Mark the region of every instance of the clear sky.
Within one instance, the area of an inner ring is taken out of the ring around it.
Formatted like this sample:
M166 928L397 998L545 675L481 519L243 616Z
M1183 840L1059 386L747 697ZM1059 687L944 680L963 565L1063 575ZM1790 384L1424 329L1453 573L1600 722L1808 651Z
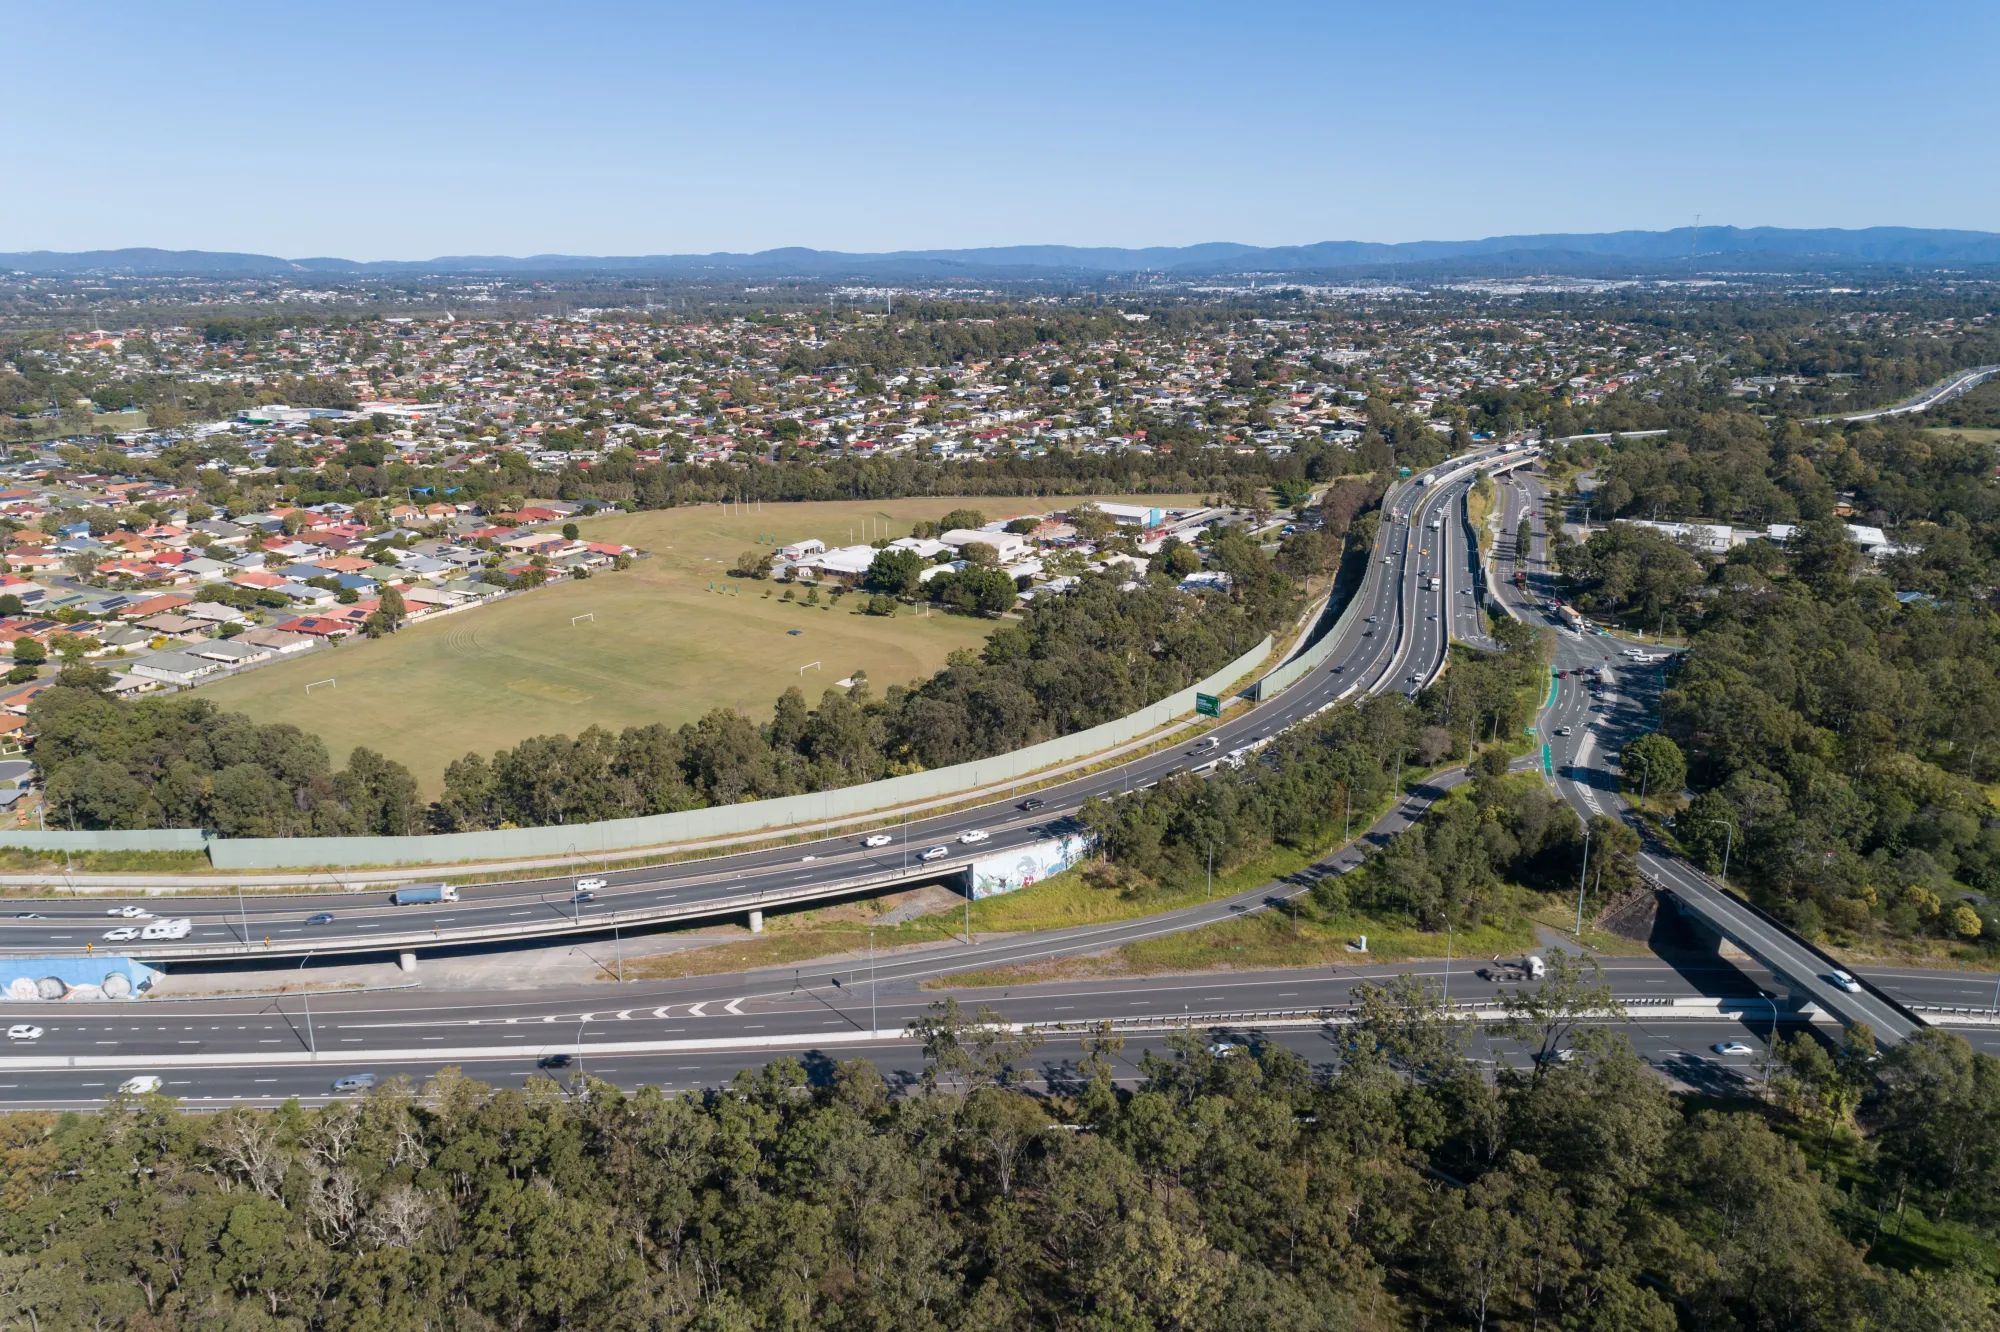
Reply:
M1706 224L2000 228L2000 122L1992 76L2000 19L1994 0L1650 4L1434 3L813 3L256 3L0 0L6 114L0 134L0 251L141 245L369 259L488 253L675 254L797 245L856 251L1033 243L1103 245L1435 239Z

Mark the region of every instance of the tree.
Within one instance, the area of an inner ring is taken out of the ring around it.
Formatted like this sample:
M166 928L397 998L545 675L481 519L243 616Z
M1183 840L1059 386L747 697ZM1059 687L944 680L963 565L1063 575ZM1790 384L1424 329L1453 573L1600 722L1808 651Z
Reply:
M906 549L883 549L875 555L866 574L866 584L894 596L912 595L921 585L921 575L929 565L917 551Z
M1674 741L1662 733L1654 732L1641 737L1625 746L1619 760L1621 785L1625 791L1637 793L1641 790L1661 796L1670 805L1685 787L1687 779L1687 763L1681 750Z
M752 550L741 553L735 563L733 573L739 577L761 579L767 577L773 556L770 552L759 550Z
M567 540L576 541L580 539L580 526L574 522L566 522L562 528L562 534Z
M977 509L962 508L949 511L939 522L938 529L941 533L956 530L977 530L985 526L986 520L984 514Z
M1572 1031L1582 1023L1625 1017L1625 1011L1616 999L1597 959L1552 950L1545 959L1545 976L1538 985L1500 993L1506 1017L1495 1029L1531 1048L1533 1063L1532 1080L1539 1085Z
M16 663L23 664L39 665L47 660L47 650L41 642L33 638L24 636L14 640L12 654Z
M380 590L379 611L387 620L391 629L398 627L407 614L407 608L401 591L393 585L384 585Z

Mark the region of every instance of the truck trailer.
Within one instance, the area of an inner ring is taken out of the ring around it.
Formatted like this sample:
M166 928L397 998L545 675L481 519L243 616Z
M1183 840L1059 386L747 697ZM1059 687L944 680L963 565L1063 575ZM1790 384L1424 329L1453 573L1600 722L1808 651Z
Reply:
M394 891L389 898L393 906L460 901L457 888L440 883L407 885Z

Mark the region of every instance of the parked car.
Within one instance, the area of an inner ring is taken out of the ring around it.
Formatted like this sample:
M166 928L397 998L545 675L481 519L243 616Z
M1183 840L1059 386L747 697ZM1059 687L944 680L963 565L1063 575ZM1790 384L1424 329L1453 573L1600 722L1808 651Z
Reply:
M975 844L983 842L989 839L990 834L982 829L972 829L963 833L957 840L962 844Z
M936 845L921 853L920 860L927 862L943 858L949 854L949 848L944 845Z
M332 1083L332 1090L337 1093L348 1093L372 1089L377 1083L376 1075L367 1072L340 1077Z
M137 1075L121 1083L118 1089L121 1094L140 1095L158 1091L162 1084L162 1079L156 1075Z
M123 942L137 939L140 934L140 928L131 926L123 926L105 932L102 936L104 940L111 942Z
M7 1036L9 1040L35 1041L41 1038L44 1034L44 1030L41 1026L28 1023L18 1023L8 1027Z
M336 918L333 912L319 912L305 918L304 924L310 926L320 926L332 924Z
M877 833L863 838L862 845L867 848L876 848L890 845L893 841L893 837L885 833Z

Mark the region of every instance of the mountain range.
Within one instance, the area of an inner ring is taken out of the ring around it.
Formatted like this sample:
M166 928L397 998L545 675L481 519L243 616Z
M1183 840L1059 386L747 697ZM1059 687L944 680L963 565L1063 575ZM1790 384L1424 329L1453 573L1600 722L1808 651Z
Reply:
M1795 267L1826 268L2000 264L2000 233L1919 228L1815 229L1709 227L1651 231L1497 236L1477 240L1388 243L1334 241L1271 248L1218 241L1182 247L1116 248L1045 245L852 253L791 247L748 253L618 256L446 256L424 260L368 262L329 257L290 259L256 254L135 248L67 253L48 251L0 253L0 270L43 275L96 274L164 277L608 274L696 278L754 277L835 280L904 278L1085 279L1150 272L1182 277L1274 274L1327 275L1401 271L1435 277L1445 272L1680 272Z

